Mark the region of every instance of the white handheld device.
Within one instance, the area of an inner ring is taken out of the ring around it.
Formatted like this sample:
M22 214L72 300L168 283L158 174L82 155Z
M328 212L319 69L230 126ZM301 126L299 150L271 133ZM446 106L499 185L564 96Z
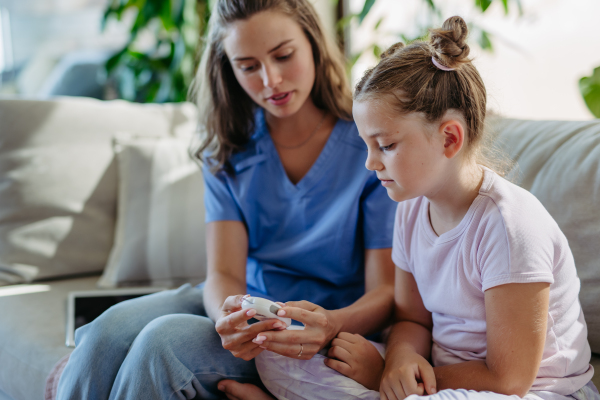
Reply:
M280 305L267 299L256 297L245 297L242 302L242 309L245 310L252 309L256 310L256 314L252 317L262 321L268 319L277 319L285 323L287 328L291 326L291 318L286 318L277 316L277 312L281 307Z

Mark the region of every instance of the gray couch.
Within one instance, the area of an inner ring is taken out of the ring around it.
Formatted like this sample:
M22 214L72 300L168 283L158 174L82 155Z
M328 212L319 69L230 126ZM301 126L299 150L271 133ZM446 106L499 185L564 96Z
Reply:
M59 98L48 101L0 99L0 286L0 311L0 400L40 400L44 398L45 379L55 363L71 351L65 344L66 299L69 291L91 289L129 284L147 284L173 286L185 281L197 282L203 278L189 269L177 270L181 260L166 257L169 273L155 270L143 271L147 263L135 266L135 260L162 257L150 243L160 243L160 238L137 238L135 231L152 232L157 221L178 220L164 216L183 205L173 203L171 211L155 210L165 206L165 182L172 182L172 176L157 173L158 158L155 142L176 139L187 143L196 123L192 105L139 105L120 101L106 102L88 99ZM514 180L537 196L557 221L567 236L575 258L582 284L580 298L587 320L592 351L600 355L600 121L530 121L499 119L492 124L497 140L519 164L510 174ZM142 140L142 144L122 150L128 143L114 139L125 133ZM194 248L201 238L202 232L186 231ZM150 168L131 166L141 156L150 159ZM160 199L150 205L133 196L139 192L144 197ZM176 179L169 190L182 190L182 181ZM178 166L186 163L178 157L170 157ZM594 356L592 363L600 369L600 357ZM186 253L192 250L183 247L171 253ZM198 176L194 175L189 182L198 187ZM170 246L184 246L176 239ZM593 379L599 387L600 380L597 374ZM168 170L172 164L160 167Z

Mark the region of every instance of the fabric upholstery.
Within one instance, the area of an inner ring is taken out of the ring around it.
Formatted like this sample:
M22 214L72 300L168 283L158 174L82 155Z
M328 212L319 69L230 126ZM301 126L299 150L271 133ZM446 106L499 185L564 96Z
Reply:
M189 135L195 128L194 106L190 105L142 105L118 101L106 102L90 99L60 98L52 101L0 99L0 201L0 285L27 282L38 279L103 271L112 246L115 224L117 188L117 172L115 167L111 139L116 132L125 131L138 135L171 136Z
M600 172L600 121L536 121L504 119L499 121L495 127L498 142L517 163L509 175L515 182L535 195L542 203L557 222L567 238L574 256L576 268L581 281L580 299L588 328L588 338L593 352L600 353Z
M163 137L134 137L121 135L115 142L119 175L118 214L115 241L106 269L98 284L102 287L129 286L136 285L174 287L186 282L198 283L204 280L206 259L204 239L204 213L203 182L200 168L189 156L189 140Z

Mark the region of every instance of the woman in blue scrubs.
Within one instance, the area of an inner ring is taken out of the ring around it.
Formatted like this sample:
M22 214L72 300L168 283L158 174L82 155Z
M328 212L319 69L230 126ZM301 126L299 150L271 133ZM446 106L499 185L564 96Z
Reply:
M208 269L206 282L200 287L185 286L121 303L76 332L76 345L59 383L58 399L166 399L221 398L225 390L232 399L242 383L261 384L252 359L265 349L293 358L309 359L329 343L340 331L368 335L382 330L390 317L393 301L392 226L395 207L375 174L364 167L367 151L351 118L351 95L347 84L341 55L324 34L315 12L308 0L219 0L214 8L195 88L202 136L198 154L204 165ZM276 319L248 324L254 312L240 310L241 298L245 293L285 303L287 316L305 324L305 330L285 331ZM258 395L257 386L243 385L244 396ZM265 342L260 333L274 330L271 341Z

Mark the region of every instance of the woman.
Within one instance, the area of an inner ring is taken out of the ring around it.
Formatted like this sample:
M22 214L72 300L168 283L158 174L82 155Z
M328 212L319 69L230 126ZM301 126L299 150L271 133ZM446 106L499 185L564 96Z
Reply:
M342 331L366 335L379 331L390 317L393 301L393 267L391 256L393 202L388 199L375 174L364 169L366 151L351 118L351 100L339 51L326 40L312 6L305 0L219 0L213 12L196 84L202 139L198 157L203 160L206 192L207 281L199 288L185 287L121 303L76 332L76 347L61 378L58 399L82 398L109 399L219 398L218 382L225 378L260 384L253 359L265 349L290 357L309 359ZM248 324L253 312L244 313L239 306L244 293L287 303L288 316L305 324L304 331L284 331L274 320ZM268 345L255 340L258 333L277 329L275 337Z

